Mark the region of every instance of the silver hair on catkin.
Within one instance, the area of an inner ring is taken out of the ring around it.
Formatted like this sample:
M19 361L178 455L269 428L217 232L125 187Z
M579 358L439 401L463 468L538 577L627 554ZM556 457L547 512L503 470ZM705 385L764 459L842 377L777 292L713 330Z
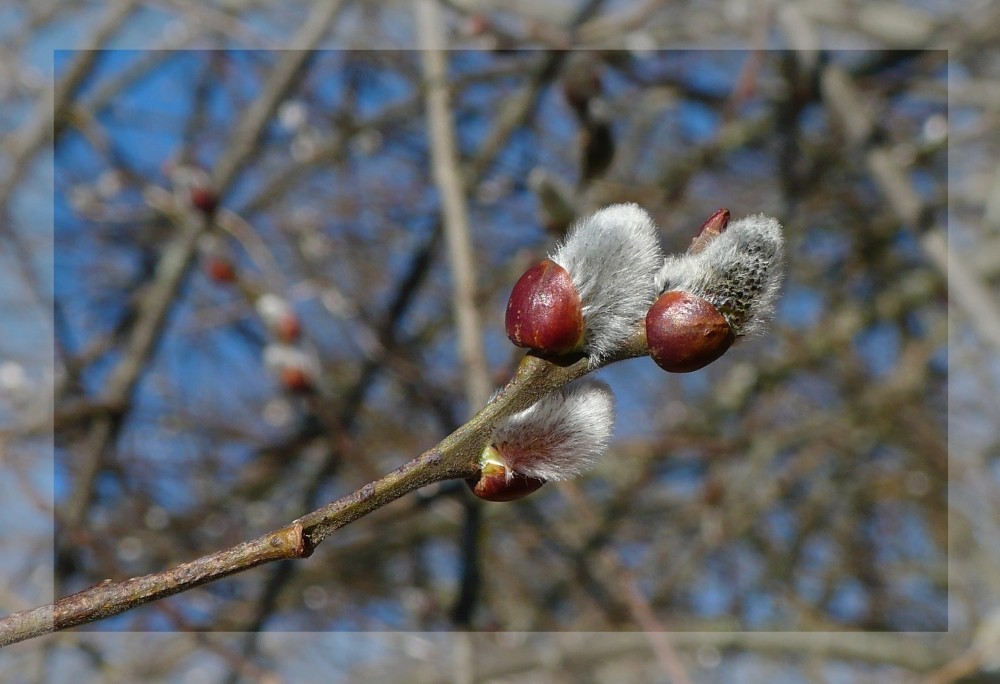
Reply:
M506 469L508 478L516 474L548 481L565 480L573 478L593 467L605 453L612 435L615 417L615 405L613 393L606 383L594 380L582 380L573 383L544 397L531 407L507 418L494 429L490 442Z
M549 258L568 272L581 299L585 328L585 348L594 366L631 336L636 323L642 319L657 294L651 282L663 259L656 226L649 214L635 203L608 206L574 224L565 240Z
M731 224L699 253L668 257L656 277L657 292L678 291L690 293L709 301L726 320L735 336L742 337L763 331L772 315L783 275L784 250L782 228L777 220L762 214L747 216Z

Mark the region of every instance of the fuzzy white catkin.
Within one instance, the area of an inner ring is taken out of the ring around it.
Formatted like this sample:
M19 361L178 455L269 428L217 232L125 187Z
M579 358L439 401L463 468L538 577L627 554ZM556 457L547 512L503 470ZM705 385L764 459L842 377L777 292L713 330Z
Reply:
M271 327L279 324L282 318L292 314L294 310L289 302L285 299L272 293L264 293L258 297L255 303L255 308L257 313L267 326Z
M615 416L615 403L613 393L606 383L595 380L579 380L544 397L531 407L507 418L494 429L491 441L507 470L508 480L515 473L548 481L574 478L595 465L606 451L613 431Z
M713 304L727 321L736 336L751 335L762 331L771 317L783 275L783 237L781 225L777 220L762 214L756 214L733 222L700 253L668 257L656 277L657 292L680 290L702 297Z
M564 241L549 258L567 271L581 298L585 328L585 348L594 366L629 338L637 322L643 319L656 296L653 280L663 258L655 225L648 213L635 203L610 205L573 225Z
M293 369L300 370L309 377L315 377L319 370L317 359L305 351L294 346L280 343L271 343L266 345L263 351L263 359L265 368L270 372L278 376L282 371Z

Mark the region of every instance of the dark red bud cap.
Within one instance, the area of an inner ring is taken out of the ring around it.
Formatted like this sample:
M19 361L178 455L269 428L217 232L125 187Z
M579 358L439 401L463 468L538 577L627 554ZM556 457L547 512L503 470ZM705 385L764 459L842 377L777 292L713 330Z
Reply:
M206 214L212 214L217 208L219 199L218 194L214 189L205 186L197 185L190 188L190 198L193 206Z
M525 272L514 286L508 302L505 319L506 334L515 345L526 347L550 354L563 354L579 349L584 337L584 325L581 299L567 271L555 262L547 259Z
M290 343L296 341L299 337L301 333L301 326L297 315L293 313L288 313L281 318L276 327L275 331L278 338L282 341Z
M281 370L279 374L279 380L289 391L297 393L304 393L312 390L312 382L307 372L300 368L294 367L288 367Z
M478 479L468 479L467 483L474 494L481 499L496 502L506 502L522 498L535 491L545 484L545 480L521 475L516 473L508 480L506 467L498 463L488 462L483 465Z
M679 373L695 371L718 359L733 343L735 336L726 320L710 302L698 296L682 291L669 291L659 297L647 313L646 320L647 341L651 357L663 370Z
M705 249L712 240L726 230L730 217L729 209L721 208L714 213L703 223L695 237L689 249L689 253L698 253Z
M219 257L209 257L206 263L205 269L208 275L215 281L221 283L226 283L233 282L236 278L235 270L232 263L227 259Z

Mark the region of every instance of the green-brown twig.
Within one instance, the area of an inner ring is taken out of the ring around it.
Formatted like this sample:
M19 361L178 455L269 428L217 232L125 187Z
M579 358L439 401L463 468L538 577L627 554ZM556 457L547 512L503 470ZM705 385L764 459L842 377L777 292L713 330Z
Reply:
M478 457L488 441L493 427L501 420L531 406L543 396L594 370L586 356L545 357L529 352L522 360L514 377L480 412L438 444L411 461L360 489L300 518L288 525L257 538L163 571L121 581L107 580L50 604L0 618L0 647L56 631L99 620L263 564L279 560L306 558L332 532L423 486L446 480L472 478L479 472ZM631 339L601 364L646 355L645 331L638 329Z

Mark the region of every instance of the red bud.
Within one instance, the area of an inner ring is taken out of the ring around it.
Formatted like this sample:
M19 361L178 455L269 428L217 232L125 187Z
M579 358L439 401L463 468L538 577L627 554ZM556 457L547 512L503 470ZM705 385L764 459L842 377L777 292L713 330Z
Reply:
M276 327L275 331L278 338L282 341L290 343L296 341L299 337L301 333L301 326L297 315L293 313L288 313L281 318Z
M236 278L235 270L232 264L228 259L217 257L210 257L205 266L205 270L210 277L217 282L224 283L233 282Z
M468 36L480 36L487 32L490 28L490 22L488 18L481 14L473 14L466 17L465 26L465 31Z
M501 464L493 462L486 462L482 466L480 475L478 479L468 479L467 484L476 496L488 501L505 502L519 499L539 489L546 481L536 478L528 477L515 473L508 481L506 467Z
M210 214L214 212L218 205L219 198L214 189L200 185L196 185L190 188L190 198L193 206L206 214Z
M720 208L707 219L702 225L687 252L696 254L704 250L713 239L726 230L730 217L730 213L728 209L724 208Z
M664 370L678 373L695 371L718 359L733 343L735 336L726 320L710 302L698 296L682 291L670 291L660 296L647 313L646 320L646 335L651 358Z
M547 259L526 271L516 283L511 293L506 312L505 325L507 335L514 344L551 354L562 354L575 350L581 345L584 335L584 325L581 299L567 271L555 262Z
M288 367L280 370L279 375L280 382L290 391L298 393L306 392L312 389L312 383L308 373L304 369L296 367Z

